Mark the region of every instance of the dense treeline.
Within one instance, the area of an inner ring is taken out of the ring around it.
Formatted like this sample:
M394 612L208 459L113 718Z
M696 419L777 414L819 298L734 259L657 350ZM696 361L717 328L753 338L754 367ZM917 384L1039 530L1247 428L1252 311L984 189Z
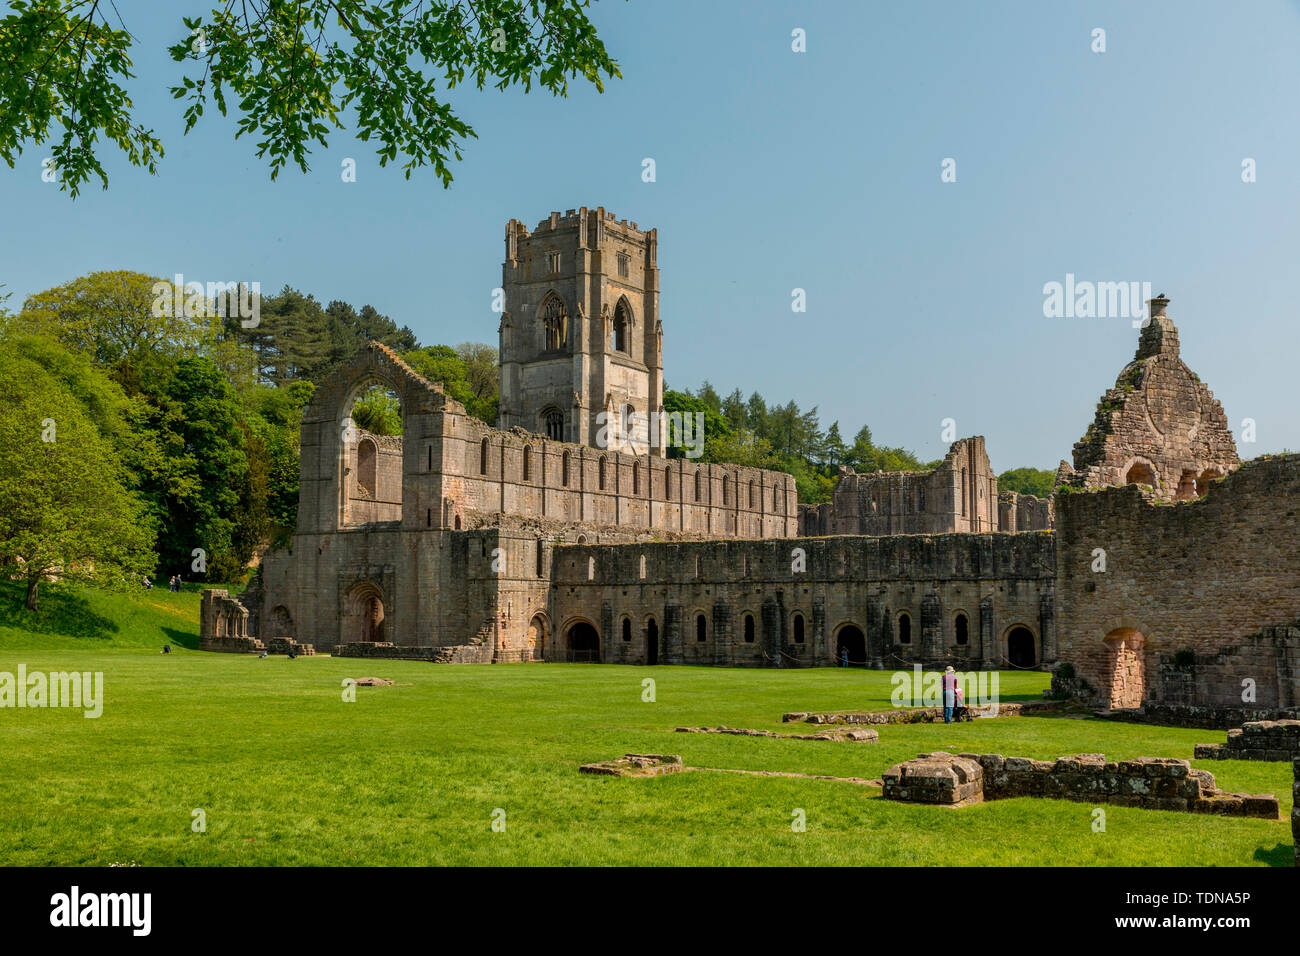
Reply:
M366 304L359 307L337 300L324 304L291 286L262 301L253 319L237 294L214 300L139 272L98 272L29 297L14 314L0 295L0 461L0 567L28 581L27 607L37 608L39 583L54 576L110 582L181 576L187 581L238 581L266 547L286 541L297 520L300 417L319 383L371 338L389 345L420 374L438 383L474 416L495 423L498 403L497 352L490 344L422 345L411 330ZM771 407L759 393L721 395L707 382L696 391L666 391L665 410L704 415L703 460L777 468L795 476L801 502L828 501L842 464L863 471L931 468L905 449L877 446L865 424L847 444L836 421L823 431L816 406L805 412L793 401ZM380 434L401 434L401 415L396 397L378 385L359 398L351 413L358 426ZM1053 473L1021 468L1003 475L1004 487L1044 494Z
M934 467L937 462L924 463L903 447L876 446L867 424L858 429L850 446L843 441L838 420L822 431L817 406L803 412L794 401L770 407L761 395L754 391L747 400L738 388L723 398L707 380L696 392L665 389L665 412L704 413L704 436L703 461L739 464L785 471L795 478L800 503L829 501L843 464L859 472L918 470ZM669 451L673 457L683 457L686 443L678 441Z
M39 582L54 575L103 581L134 579L239 580L264 548L288 537L297 519L300 416L319 382L369 338L389 345L478 414L495 419L495 349L484 345L422 347L412 331L367 305L319 301L291 287L261 301L259 318L246 326L235 295L227 302L198 300L164 280L131 271L96 273L29 297L16 314L0 306L0 386L7 398L0 413L0 563L28 581L28 608L37 608ZM401 430L394 399L378 388L354 409L360 425L379 431Z

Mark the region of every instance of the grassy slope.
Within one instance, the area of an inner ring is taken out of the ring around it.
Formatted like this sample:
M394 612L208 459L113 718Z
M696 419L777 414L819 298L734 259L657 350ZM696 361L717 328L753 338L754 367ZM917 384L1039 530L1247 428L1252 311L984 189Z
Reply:
M1120 759L1146 755L1191 757L1193 743L1223 740L1225 734L1062 718L1011 718L967 724L884 727L877 745L675 735L678 724L779 728L783 710L887 707L890 675L853 670L779 671L575 665L438 666L422 663L244 657L185 651L195 638L196 595L105 595L73 588L48 600L49 627L99 614L118 625L108 640L86 625L75 636L16 631L14 613L0 613L0 670L103 670L107 690L103 717L93 721L71 710L0 710L0 863L9 864L604 864L1289 864L1290 824L1108 807L1106 833L1094 833L1088 804L1032 799L1001 801L956 811L887 803L872 790L835 782L695 772L644 781L578 775L575 765L632 751L681 753L689 765L871 777L924 749L977 750L1043 758L1096 750ZM1226 789L1277 793L1289 819L1291 771L1283 764L1205 762ZM1046 675L1008 673L1001 684L1004 700L1038 695ZM356 704L340 700L343 677L373 675L397 679L397 687L359 689ZM807 813L807 833L793 833L789 822L796 807ZM192 809L207 813L207 833L191 833ZM641 702L643 679L656 679L657 702ZM494 808L507 811L505 833L490 828ZM164 641L182 648L168 657L156 653Z

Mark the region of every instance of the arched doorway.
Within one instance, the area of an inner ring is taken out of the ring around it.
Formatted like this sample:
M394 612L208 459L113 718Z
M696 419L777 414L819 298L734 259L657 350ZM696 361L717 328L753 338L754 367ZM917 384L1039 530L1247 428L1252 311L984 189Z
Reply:
M569 627L566 637L566 659L571 662L577 662L600 663L600 637L595 627L586 621L577 621Z
M850 666L865 666L867 662L865 635L860 628L852 624L846 624L837 632L835 659L837 666L846 663Z
M342 625L341 643L361 642L366 643L380 643L390 641L386 635L389 629L386 625L386 610L382 592L374 583L366 581L355 585L349 593L345 615Z
M532 660L544 660L546 637L546 621L542 614L535 614L531 620L528 628L527 637Z
M1112 655L1109 709L1133 709L1141 706L1145 689L1144 660L1145 635L1133 628L1126 627L1113 630L1106 635L1104 641Z
M658 663L658 626L655 618L650 618L647 624L646 633L646 653L645 662L649 665L654 665Z
M1038 662L1037 642L1033 632L1023 626L1016 626L1009 631L1007 637L1007 658L1011 666L1018 668L1031 668L1037 666Z

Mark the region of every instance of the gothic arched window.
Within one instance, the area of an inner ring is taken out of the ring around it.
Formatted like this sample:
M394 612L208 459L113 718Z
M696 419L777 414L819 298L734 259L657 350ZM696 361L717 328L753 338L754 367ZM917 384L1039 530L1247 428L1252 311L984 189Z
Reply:
M562 300L552 292L547 297L543 305L542 312L545 335L545 349L550 350L558 350L567 346L567 310Z
M626 299L620 299L616 308L613 326L614 350L626 354L630 353L630 337L632 322L631 310L627 303Z
M544 413L544 424L546 436L552 440L561 441L564 439L564 414L557 409L551 408Z

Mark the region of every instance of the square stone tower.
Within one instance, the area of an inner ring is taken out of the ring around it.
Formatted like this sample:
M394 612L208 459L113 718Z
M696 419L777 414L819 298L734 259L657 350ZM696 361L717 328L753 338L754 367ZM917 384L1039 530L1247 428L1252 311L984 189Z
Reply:
M604 411L610 432L629 435L636 453L664 457L662 345L657 258L657 230L641 231L635 223L616 219L602 208L551 212L531 233L519 219L507 222L503 283L505 307L500 325L500 398L498 427L519 427L557 440L613 449L616 439L597 440L607 432L598 416Z

